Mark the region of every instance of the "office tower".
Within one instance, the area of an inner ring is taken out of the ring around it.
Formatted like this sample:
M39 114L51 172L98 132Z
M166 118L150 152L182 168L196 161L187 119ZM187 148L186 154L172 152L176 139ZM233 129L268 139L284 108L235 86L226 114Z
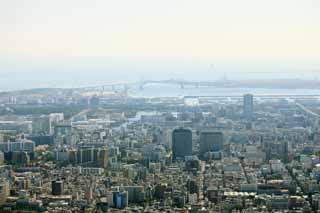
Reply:
M50 119L49 116L43 115L39 117L34 117L32 121L32 133L35 134L39 134L48 135L50 133L51 125Z
M204 154L207 152L218 152L223 150L223 134L222 132L204 131L200 133L200 154Z
M77 160L78 158L78 163L82 164L86 164L91 163L95 160L93 158L93 154L94 148L92 147L88 147L86 148L82 148L78 150L78 155Z
M88 147L84 148L78 149L76 158L77 158L78 163L83 164L89 165L90 164L94 166L105 168L107 168L108 164L108 149L104 148L97 148L91 147Z
M122 209L126 207L127 205L128 207L128 192L124 191L126 192L114 192L113 195L113 201L115 208L120 209Z
M290 150L290 145L289 141L282 141L284 142L280 142L280 148L279 146L277 151L280 155L279 158L280 156L280 160L281 158L283 162L288 162L289 158Z
M143 186L124 186L120 188L121 190L127 192L128 198L128 203L143 203L145 199L145 195L144 188Z
M55 143L59 143L66 144L70 145L72 141L72 128L70 124L59 124L54 126L54 137Z
M63 181L52 181L51 185L52 189L52 195L62 195L63 193Z
M253 116L253 95L251 94L245 94L243 98L243 113L245 118L247 119L251 119Z
M95 149L94 150L94 154L93 152L94 158L94 165L102 168L107 168L108 166L109 154L108 154L109 152L107 148L97 148Z
M11 157L10 161L15 164L28 164L30 161L30 157L27 152L19 151L13 151L15 152L11 152Z
M50 145L54 144L54 137L51 135L29 135L25 137L27 138L26 139L33 141L34 141L36 146L43 145Z
M0 152L0 165L3 165L4 161L4 154L1 150Z
M64 121L64 113L51 113L50 115L49 113L50 126L50 130L49 134L52 135L54 134L54 127L60 123Z
M23 140L18 141L14 142L0 142L0 151L5 152L26 151L24 152L33 152L35 148L35 142L28 140L23 139Z
M179 158L183 160L185 156L189 156L192 155L192 134L191 130L187 129L179 128L181 129L175 129L172 134L172 144L173 160L175 160Z
M99 105L100 103L100 98L96 96L94 96L89 99L89 104L95 106Z

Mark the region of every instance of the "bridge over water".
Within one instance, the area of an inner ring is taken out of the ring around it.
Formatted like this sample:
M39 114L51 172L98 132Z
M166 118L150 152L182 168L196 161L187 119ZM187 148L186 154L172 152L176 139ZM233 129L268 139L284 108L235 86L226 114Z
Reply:
M130 89L128 88L134 87L138 88L142 90L144 89L146 85L153 84L176 85L180 88L182 89L186 86L192 86L196 88L203 87L214 87L225 86L229 84L231 84L231 82L221 81L191 81L174 79L170 79L168 80L156 80L134 81L127 81L115 82L105 83L94 85L84 85L79 87L78 89L89 90L104 90L107 88L112 88L110 89L114 90L117 88Z

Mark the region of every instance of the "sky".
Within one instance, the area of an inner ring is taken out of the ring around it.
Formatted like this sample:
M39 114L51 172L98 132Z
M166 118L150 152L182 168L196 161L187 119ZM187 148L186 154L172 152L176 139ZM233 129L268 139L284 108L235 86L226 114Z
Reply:
M320 0L156 0L16 0L0 0L0 75L0 83L11 85L31 87L65 84L81 84L87 81L104 81L181 78L186 79L216 79L226 75L230 78L246 77L256 78L260 76L290 78L316 77L320 76Z

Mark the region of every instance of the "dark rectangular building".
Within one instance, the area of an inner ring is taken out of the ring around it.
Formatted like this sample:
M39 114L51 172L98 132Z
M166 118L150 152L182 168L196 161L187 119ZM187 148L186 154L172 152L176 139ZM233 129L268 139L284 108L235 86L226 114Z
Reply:
M207 152L218 152L223 150L223 134L222 132L206 131L202 131L200 135L200 154L203 154Z
M175 129L172 134L172 148L173 160L180 159L184 159L185 156L189 156L192 155L192 134L191 130L187 129L179 128L181 129Z

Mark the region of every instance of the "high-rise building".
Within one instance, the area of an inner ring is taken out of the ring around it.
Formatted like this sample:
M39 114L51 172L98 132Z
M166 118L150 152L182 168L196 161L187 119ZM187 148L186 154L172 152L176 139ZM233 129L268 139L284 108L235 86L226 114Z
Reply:
M251 119L253 116L253 95L251 94L245 94L243 98L243 113L245 118L247 119Z
M223 150L223 134L222 132L206 131L202 131L200 135L200 154L203 154L207 152L218 152Z
M118 209L122 209L126 207L127 205L128 207L128 192L124 191L125 192L113 192L113 200L114 206Z
M5 152L23 151L28 152L33 152L35 148L35 142L29 140L23 139L22 140L14 142L0 142L0 151Z
M34 117L32 121L32 133L35 134L42 134L46 135L50 134L51 124L49 116L43 115L39 117Z
M88 147L84 148L78 149L77 156L78 163L83 164L87 164L87 165L91 164L99 167L106 168L108 165L108 149L104 148L97 148L91 147Z
M69 144L70 145L72 141L72 126L69 124L58 124L54 126L54 137L55 143Z
M189 156L192 155L192 134L191 130L187 129L179 128L180 129L175 129L172 134L172 144L173 160L175 160L179 158L183 160L185 156Z
M0 205L4 204L5 203L7 198L10 194L10 188L9 181L7 179L3 178L1 178L0 181Z
M4 162L4 154L1 150L0 152L0 164L1 166Z
M15 152L11 152L11 157L10 161L15 164L28 164L30 161L30 155L27 154L29 153L22 151L13 151ZM10 154L9 155L10 157Z
M50 126L50 130L49 134L52 135L54 134L54 129L55 125L57 125L62 122L64 121L64 113L51 113L50 115L49 113Z
M52 181L51 185L52 189L52 195L62 195L63 193L63 181Z

